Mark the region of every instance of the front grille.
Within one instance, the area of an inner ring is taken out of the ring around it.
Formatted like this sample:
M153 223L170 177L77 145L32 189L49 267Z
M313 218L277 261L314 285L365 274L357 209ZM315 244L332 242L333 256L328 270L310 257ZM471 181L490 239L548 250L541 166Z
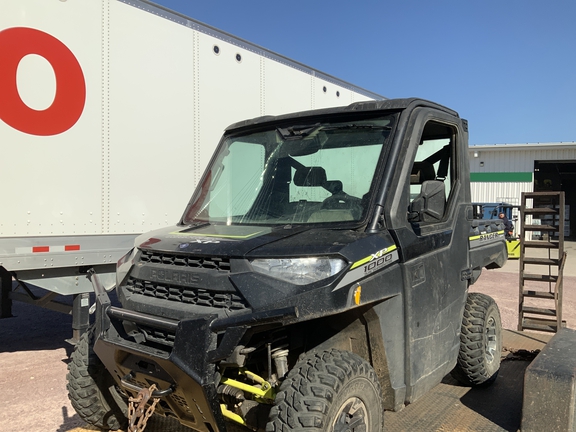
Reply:
M141 262L148 263L168 265L191 268L199 268L224 272L230 272L230 262L228 258L208 257L198 257L186 255L181 255L170 253L165 253L154 251L142 251L140 259Z
M173 285L141 280L133 278L129 278L126 287L129 292L146 296L187 304L232 310L241 310L249 307L245 300L240 296L234 293L226 292L218 292L197 288L177 286Z

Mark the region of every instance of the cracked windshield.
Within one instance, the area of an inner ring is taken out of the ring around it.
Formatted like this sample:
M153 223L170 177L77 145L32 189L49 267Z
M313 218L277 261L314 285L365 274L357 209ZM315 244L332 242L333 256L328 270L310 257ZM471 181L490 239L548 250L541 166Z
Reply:
M374 176L381 154L386 149L394 115L372 119L363 119L330 123L323 122L285 127L274 126L267 130L227 138L185 213L184 224L190 224L206 222L228 224L253 224L272 225L353 222L362 220L367 211Z

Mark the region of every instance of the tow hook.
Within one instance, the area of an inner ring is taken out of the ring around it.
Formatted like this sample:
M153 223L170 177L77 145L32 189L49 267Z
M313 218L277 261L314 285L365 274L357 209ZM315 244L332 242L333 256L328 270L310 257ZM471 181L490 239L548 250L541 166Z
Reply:
M129 380L134 378L131 372L121 379L122 386L133 391L140 392L143 390L147 390L129 382ZM159 398L167 396L174 392L174 388L172 386L165 390L156 390L156 386L154 385L155 390L149 395L154 398Z

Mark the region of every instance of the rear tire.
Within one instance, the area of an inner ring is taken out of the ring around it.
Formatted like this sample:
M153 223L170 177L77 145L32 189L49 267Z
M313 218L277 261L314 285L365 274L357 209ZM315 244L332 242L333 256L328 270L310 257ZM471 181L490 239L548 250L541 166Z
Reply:
M269 421L266 428L267 432L301 431L350 432L381 432L383 428L383 414L381 388L375 372L370 364L355 354L345 351L332 350L308 354L302 358L290 372L282 384L274 405L270 413Z
M464 385L481 386L488 386L496 379L500 367L502 346L500 313L497 305L491 297L480 293L469 293L464 312L460 340L460 349L456 366L451 375Z
M71 356L71 360L68 366L67 382L68 396L72 405L83 421L104 430L117 430L127 425L127 407L117 390L113 379L92 349L94 329L90 329L82 335Z

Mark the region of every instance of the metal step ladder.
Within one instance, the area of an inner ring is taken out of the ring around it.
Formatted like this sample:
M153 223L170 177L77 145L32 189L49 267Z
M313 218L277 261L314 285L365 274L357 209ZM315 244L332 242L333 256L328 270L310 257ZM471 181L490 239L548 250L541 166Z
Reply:
M518 330L532 330L548 332L557 332L566 322L562 320L563 270L566 259L564 248L565 192L524 192L521 199L520 212L521 231L520 236L519 291L519 303Z

